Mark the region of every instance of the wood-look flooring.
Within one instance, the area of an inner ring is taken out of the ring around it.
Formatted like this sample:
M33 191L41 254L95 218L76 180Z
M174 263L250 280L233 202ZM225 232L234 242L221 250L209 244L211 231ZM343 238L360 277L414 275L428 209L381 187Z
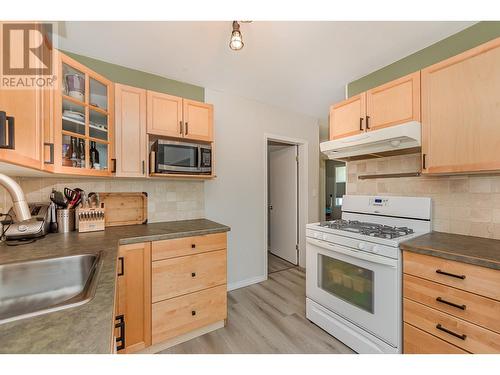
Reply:
M240 354L321 353L353 353L352 350L306 319L305 314L305 272L296 267L286 270L272 273L266 281L229 292L228 297L228 326L170 348L160 353L171 354L211 354L236 353Z
M268 253L268 274L281 271L296 267L295 265L269 252Z

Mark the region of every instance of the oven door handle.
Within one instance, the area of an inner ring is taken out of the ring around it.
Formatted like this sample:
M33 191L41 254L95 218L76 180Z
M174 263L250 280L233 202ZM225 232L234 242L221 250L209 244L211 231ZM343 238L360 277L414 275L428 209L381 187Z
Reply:
M381 264L393 268L397 268L397 260L383 257L378 255L372 255L368 253L352 249L345 249L342 247L335 245L333 245L325 241L309 238L307 238L307 242L322 248L358 259L361 259L373 263L377 264Z

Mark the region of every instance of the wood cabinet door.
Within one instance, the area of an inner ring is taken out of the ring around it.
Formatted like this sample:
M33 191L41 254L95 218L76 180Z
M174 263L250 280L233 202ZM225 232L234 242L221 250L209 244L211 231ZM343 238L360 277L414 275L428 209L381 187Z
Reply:
M0 89L0 111L6 112L6 116L14 118L14 149L0 149L0 161L4 161L13 164L32 168L41 169L42 165L42 90L32 89ZM8 136L8 129L1 129L4 133ZM1 127L5 124L0 124Z
M424 173L445 173L491 171L500 170L500 37L475 48L426 68L422 70L422 152Z
M146 177L147 146L146 125L146 90L119 84L115 84L115 147L116 169L116 176L121 177Z
M350 136L362 133L365 129L365 124L364 124L366 112L366 93L362 93L334 105L330 109L330 140L338 139L343 137Z
M411 121L420 121L420 71L392 81L367 91L366 96L367 109L365 126L368 131L387 127L400 124Z
M183 137L182 110L182 98L152 91L147 91L147 132L150 134L172 137Z
M183 99L184 136L187 139L205 141L209 142L213 141L213 105L186 99Z
M151 246L150 242L140 243L120 246L117 269L118 277L118 293L117 312L118 316L123 315L125 326L124 330L125 334L125 349L118 351L121 353L131 353L145 348L151 345Z

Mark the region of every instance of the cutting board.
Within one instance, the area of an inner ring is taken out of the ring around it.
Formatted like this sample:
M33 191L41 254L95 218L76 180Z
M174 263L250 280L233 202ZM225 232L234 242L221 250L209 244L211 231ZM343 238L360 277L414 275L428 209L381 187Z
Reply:
M117 226L141 224L147 224L147 205L148 196L146 192L119 193L99 193L100 200L104 205L105 211L105 226Z

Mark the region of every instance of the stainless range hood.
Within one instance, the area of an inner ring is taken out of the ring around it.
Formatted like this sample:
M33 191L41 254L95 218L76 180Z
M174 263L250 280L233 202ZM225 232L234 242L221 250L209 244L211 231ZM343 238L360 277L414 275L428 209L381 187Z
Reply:
M337 160L356 160L420 152L421 144L421 125L417 120L402 124L388 127L334 140L320 143L320 150L330 159Z

